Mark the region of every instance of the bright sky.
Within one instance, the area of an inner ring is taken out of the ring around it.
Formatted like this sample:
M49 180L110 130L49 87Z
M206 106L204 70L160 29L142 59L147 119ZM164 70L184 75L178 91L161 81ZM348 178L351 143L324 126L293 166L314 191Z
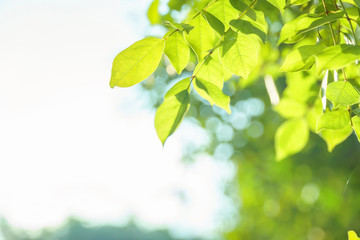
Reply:
M157 138L153 125L153 113L143 108L145 99L134 89L110 89L108 85L112 61L117 53L135 41L141 39L148 26L145 15L150 0L61 0L0 0L0 214L15 226L30 229L59 225L68 215L74 215L99 223L125 223L130 216L134 216L145 227L169 227L176 232L205 235L210 234L219 223L220 215L227 213L229 204L222 194L220 185L233 174L228 164L214 161L207 156L200 156L192 166L181 163L181 141L191 141L195 144L205 144L206 134L201 131L196 132L190 123L185 123L174 137L169 140L164 150Z

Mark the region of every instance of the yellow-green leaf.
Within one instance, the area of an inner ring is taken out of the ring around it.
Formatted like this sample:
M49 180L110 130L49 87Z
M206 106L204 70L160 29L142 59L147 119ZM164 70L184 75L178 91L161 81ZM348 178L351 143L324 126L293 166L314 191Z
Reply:
M301 103L292 99L286 98L282 98L279 103L279 104L274 107L274 108L282 117L287 118L301 117L301 116L305 115L305 113L307 109L306 105L303 103Z
M360 240L360 239L354 231L348 231L348 240Z
M284 122L277 130L275 136L275 142L276 158L278 161L282 160L287 157L297 153L301 151L306 145L308 141L309 137L309 127L305 119L292 119Z
M210 82L202 80L202 79L195 78L194 81L194 88L199 95L205 99L212 105L216 105L222 108L228 112L229 114L231 113L230 106L230 97L226 95L222 92L222 89L215 85Z
M121 87L129 87L134 85L144 80L152 74L156 69L159 64L164 51L165 44L165 40L149 37L135 43L117 55L114 60L111 74L110 85L112 88L116 86Z
M207 12L211 13L213 15L223 23L226 31L229 27L229 24L231 20L238 18L239 14L239 11L234 8L231 4L229 0L219 0L213 4L208 8L207 7Z
M323 130L323 129L332 130L337 130L342 129L350 123L350 119L348 111L344 110L335 110L327 112L324 113L318 118L317 123L316 131L319 132Z
M165 96L165 99L171 96L178 94L180 92L185 91L189 91L190 89L190 78L186 78L178 82L171 88L167 92Z
M357 137L360 143L360 118L359 116L355 116L353 117L352 118L352 122L353 126L352 126Z
M161 23L161 17L158 11L159 4L159 0L154 0L151 4L149 8L147 13L148 17L149 20L151 24L156 24Z
M180 124L184 117L190 106L190 101L189 94L188 90L183 90L173 95L169 95L159 107L156 112L155 119L155 127L158 137L164 146L166 139L173 134Z
M203 59L214 46L215 39L215 35L214 31L209 24L204 18L202 14L198 15L187 23L194 27L189 33L184 32L184 36L186 40L191 46L197 56L199 61Z
M347 81L336 81L338 82L333 82L328 85L326 91L326 96L332 103L335 108L339 105L343 105L347 106L348 105L352 105L360 102L360 96L359 94L351 84Z
M325 129L320 132L319 135L325 140L329 152L332 152L333 150L336 146L344 141L350 136L353 131L353 130L349 123L348 125L341 129L337 130L329 130Z
M234 74L243 77L247 79L250 74L256 67L258 63L258 52L256 44L252 38L244 34L235 32L230 29L225 36L224 42L221 47L220 52L221 61L224 67L228 70Z
M165 53L168 57L171 63L175 69L178 74L180 74L187 65L189 63L190 57L190 50L189 46L184 39L182 33L181 35L179 31L176 31L168 37L167 37L165 45Z
M202 81L206 81L211 83L221 89L223 88L224 78L224 72L222 68L217 59L213 58L212 55L210 56L200 62L199 63L196 67L194 71L194 75L195 74L197 79L201 79ZM213 55L216 56L215 53L214 51Z

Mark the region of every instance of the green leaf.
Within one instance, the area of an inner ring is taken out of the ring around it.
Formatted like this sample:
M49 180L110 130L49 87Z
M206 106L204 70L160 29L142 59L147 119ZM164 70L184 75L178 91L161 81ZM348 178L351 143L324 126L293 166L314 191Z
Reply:
M299 16L293 20L286 23L283 27L281 31L280 36L278 43L278 45L287 40L293 38L297 35L300 35L330 22L336 21L337 19L341 18L344 14L344 12L335 12L337 13L329 14L327 17L326 15L318 17L309 16L308 14L304 14Z
M304 116L306 112L307 108L305 104L303 103L301 103L292 99L286 98L281 98L281 99L278 105L277 104L274 108L282 117L287 118L291 118Z
M200 62L196 67L194 71L194 75L196 75L196 78L205 81L209 82L221 89L223 88L224 78L224 73L221 66L217 60L211 56L208 56L208 57Z
M182 34L181 34L177 31L171 35L166 39L165 48L165 53L168 57L171 63L175 69L178 74L180 74L187 65L189 63L190 57L190 50L189 46L184 39Z
M360 96L359 94L351 84L347 81L336 81L338 82L334 82L330 83L327 87L326 94L327 99L330 100L335 108L339 105L343 105L347 106L348 105L352 105L360 102Z
M360 46L341 44L342 45L337 45L328 47L324 49L321 53L317 54L316 59L317 57L317 71L320 72L325 69L337 70L338 69L343 68L343 67L360 59Z
M228 70L234 74L243 77L247 79L250 74L256 67L258 63L258 52L257 47L253 39L245 34L235 32L230 29L226 34L222 45L220 49L220 53L221 61L224 67Z
M206 10L222 22L224 26L225 30L226 30L230 27L229 24L231 20L238 18L239 14L239 11L234 8L231 4L229 0L219 0L212 5Z
M291 0L286 4L286 8L287 7L294 5L301 5L310 1L311 0Z
M154 0L151 4L148 10L147 15L149 20L151 24L156 24L161 23L161 17L158 11L159 1L160 0Z
M350 136L353 131L352 126L351 128L350 124L339 130L325 130L327 129L322 130L319 134L325 141L327 143L327 147L329 152L332 152L333 150L336 146L344 141Z
M194 88L199 95L205 99L212 105L216 105L222 108L228 112L229 114L231 113L230 106L230 97L226 95L222 92L222 89L215 85L210 82L200 79L196 77L194 80Z
M240 19L236 20L232 20L230 23L230 25L235 29L233 30L237 30L244 34L257 36L264 44L265 42L267 37L265 32L260 28L263 27L258 25L261 25L253 21L248 21Z
M186 78L178 82L169 90L168 91L165 96L165 99L169 97L177 94L183 91L189 91L190 89L190 78Z
M221 37L223 35L225 31L225 27L223 23L216 17L210 13L204 10L203 9L202 13L208 22L211 27L217 32L218 32Z
M357 235L355 231L348 231L348 240L360 240L360 239Z
M187 33L189 33L194 27L188 24L184 23L173 23L169 21L163 21L163 25L172 27L179 30L184 31ZM171 34L171 33L172 32L168 33Z
M352 112L358 116L360 117L360 108L356 108L358 109L353 109Z
M316 131L319 132L323 130L323 129L334 130L338 130L343 128L348 125L349 125L350 119L348 111L344 110L334 110L332 111L326 112L319 117L317 121L317 127Z
M282 13L284 12L284 8L286 5L286 0L268 0L269 4L270 3L278 9L280 9L278 10Z
M198 16L190 20L189 24L195 27L194 28L190 33L183 32L186 40L191 46L197 56L199 61L203 59L214 46L215 38L215 34L212 28L211 27L201 14L198 15Z
M359 116L356 116L352 117L352 124L353 124L352 126L355 132L359 142L360 142L360 118Z
M306 45L298 48L290 52L287 56L283 64L280 69L280 71L287 72L293 72L302 70L306 70L310 69L315 62L315 58L314 55L322 51L325 47L326 46L320 45Z
M152 74L156 69L159 64L164 51L165 44L165 40L149 37L135 43L117 55L114 60L112 70L110 84L112 88L116 86L121 87L129 87L134 85L144 80Z
M173 134L180 124L184 116L188 110L190 106L190 102L189 91L186 89L182 91L178 92L179 89L176 90L170 89L169 92L172 91L173 93L177 92L176 94L168 94L164 101L159 107L156 112L155 119L155 127L158 137L164 146L166 139Z
M284 122L277 130L275 136L275 142L276 158L278 161L282 160L287 157L297 153L301 151L306 145L308 141L309 137L309 127L305 119L292 119Z

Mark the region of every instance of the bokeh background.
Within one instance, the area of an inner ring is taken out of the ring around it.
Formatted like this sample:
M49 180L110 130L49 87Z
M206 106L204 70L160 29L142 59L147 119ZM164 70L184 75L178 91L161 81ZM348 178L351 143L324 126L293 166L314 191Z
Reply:
M273 140L274 132L283 120L272 108L261 75L255 75L247 81L233 78L226 82L224 92L231 96L233 115L228 115L219 108L209 106L194 94L188 116L175 135L168 140L164 149L157 138L153 124L155 109L161 102L164 94L177 79L190 75L195 63L190 64L182 76L176 76L166 58L152 77L137 86L127 89L112 89L108 86L112 61L118 52L147 35L160 36L167 31L161 24L150 25L147 15L151 0L62 0L0 0L0 192L1 240L50 239L73 240L157 239L306 239L310 240L345 239L347 230L360 230L360 172L359 168L360 150L356 137L352 136L330 154L322 140L314 134L304 152L279 163L275 162ZM282 49L276 50L271 44L282 24L275 8L265 3L256 7L267 9L270 28L269 43L263 53L263 59L273 62L268 68L278 68L286 51ZM161 1L156 18L174 21L185 18L192 3L199 9L206 1L172 1ZM274 74L274 78L280 93L285 85L284 76Z

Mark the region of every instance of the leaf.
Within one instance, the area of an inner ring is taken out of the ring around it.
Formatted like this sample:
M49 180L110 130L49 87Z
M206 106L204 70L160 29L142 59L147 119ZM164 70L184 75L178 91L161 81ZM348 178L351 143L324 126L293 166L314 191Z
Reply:
M291 0L286 4L286 8L287 7L294 5L301 5L310 1L311 0Z
M155 127L158 137L164 146L166 139L173 134L178 127L182 121L184 116L188 110L190 105L190 99L188 90L184 90L173 94L168 94L163 103L159 107L156 112L155 119ZM169 89L175 93L176 91Z
M280 71L285 72L293 72L302 70L306 70L310 69L315 62L315 57L312 57L316 54L322 51L322 50L326 47L322 45L306 45L298 48L292 51L287 55L285 60L283 64L280 69Z
M117 55L114 60L112 70L110 84L111 88L114 88L115 86L122 87L129 87L134 85L144 80L152 74L156 69L160 62L163 52L164 52L165 42L164 40L151 37L149 37L135 43Z
M350 124L341 129L337 130L325 130L327 129L322 130L319 134L325 141L327 143L327 147L329 152L332 152L335 147L339 144L346 140L351 134L353 131L352 126L351 128Z
M256 67L258 63L258 51L256 45L252 39L252 38L244 34L235 32L230 29L226 34L224 40L223 44L220 49L220 54L222 65L228 70L234 74L243 77L247 79L250 74Z
M198 58L198 61L202 60L214 46L215 37L215 33L211 27L201 14L198 15L198 16L190 20L189 23L190 25L194 26L194 29L189 33L184 32L184 36L187 42L189 43L196 54Z
M278 40L278 45L287 40L293 38L297 35L300 35L330 22L336 21L337 19L341 18L344 14L345 13L340 11L335 13L318 17L308 16L308 14L304 14L299 16L293 20L286 23L283 27L280 33L279 42Z
M351 84L347 81L336 81L338 82L334 82L330 83L327 87L326 94L327 99L330 100L335 108L339 105L345 105L345 106L349 105L353 105L360 102L360 96L359 94Z
M352 112L358 116L360 117L360 108L356 108L358 109L353 109Z
M269 4L270 3L278 9L280 9L278 10L282 13L284 12L284 8L286 5L286 0L268 0Z
M317 125L316 130L318 132L322 131L323 129L334 130L338 130L343 128L348 125L349 125L350 119L348 111L344 110L332 110L334 111L326 112L319 117L317 121Z
M303 103L298 102L292 99L282 97L279 103L279 104L274 107L274 108L282 117L287 118L301 117L301 116L305 115L307 109L305 104Z
M359 142L360 142L360 118L359 116L356 116L352 117L352 126L355 132Z
M188 24L184 23L173 23L169 21L163 21L163 25L172 27L179 30L184 31L187 33L189 33L194 27Z
M178 74L180 74L187 65L189 63L190 57L190 50L189 46L184 39L182 34L179 33L179 31L177 31L171 35L166 39L165 48L165 53L168 57L171 63L175 69Z
M210 13L223 23L225 31L226 30L231 26L229 24L231 20L238 18L239 14L239 11L234 8L231 4L229 0L218 0L218 1L211 5L207 10L208 13Z
M226 95L222 92L222 89L215 85L210 82L200 79L196 77L194 80L194 88L199 95L205 99L212 105L216 105L222 108L228 112L229 114L231 113L230 106L230 97Z
M360 240L360 239L354 231L348 231L348 240Z
M149 20L151 24L154 24L161 23L161 16L159 14L158 10L159 4L159 0L154 0L151 4L148 10L147 15Z
M169 90L168 91L165 96L165 99L169 97L177 94L183 91L189 91L190 89L190 78L186 78L178 82Z
M341 68L360 59L360 46L348 45L344 44L340 44L340 45L331 46L326 48L320 53L316 55L317 61L317 71L320 72L325 69L334 70L340 69Z
M278 161L282 160L287 157L297 153L301 151L306 145L308 141L309 137L309 127L305 119L292 119L284 122L277 130L275 134L275 142L276 158Z
M194 75L196 75L196 78L205 81L209 82L221 89L223 88L224 78L224 73L221 66L217 60L211 56L208 56L208 57L200 62L196 67L194 71Z
M231 26L236 30L240 31L241 33L250 35L252 34L259 38L264 44L266 40L266 32L262 31L264 30L260 28L262 27L255 23L257 22L252 22L240 19L237 20L232 20L230 23Z
M218 32L221 37L223 35L225 31L225 27L223 23L220 20L210 13L204 10L203 9L202 13L208 22L211 27L217 32Z

